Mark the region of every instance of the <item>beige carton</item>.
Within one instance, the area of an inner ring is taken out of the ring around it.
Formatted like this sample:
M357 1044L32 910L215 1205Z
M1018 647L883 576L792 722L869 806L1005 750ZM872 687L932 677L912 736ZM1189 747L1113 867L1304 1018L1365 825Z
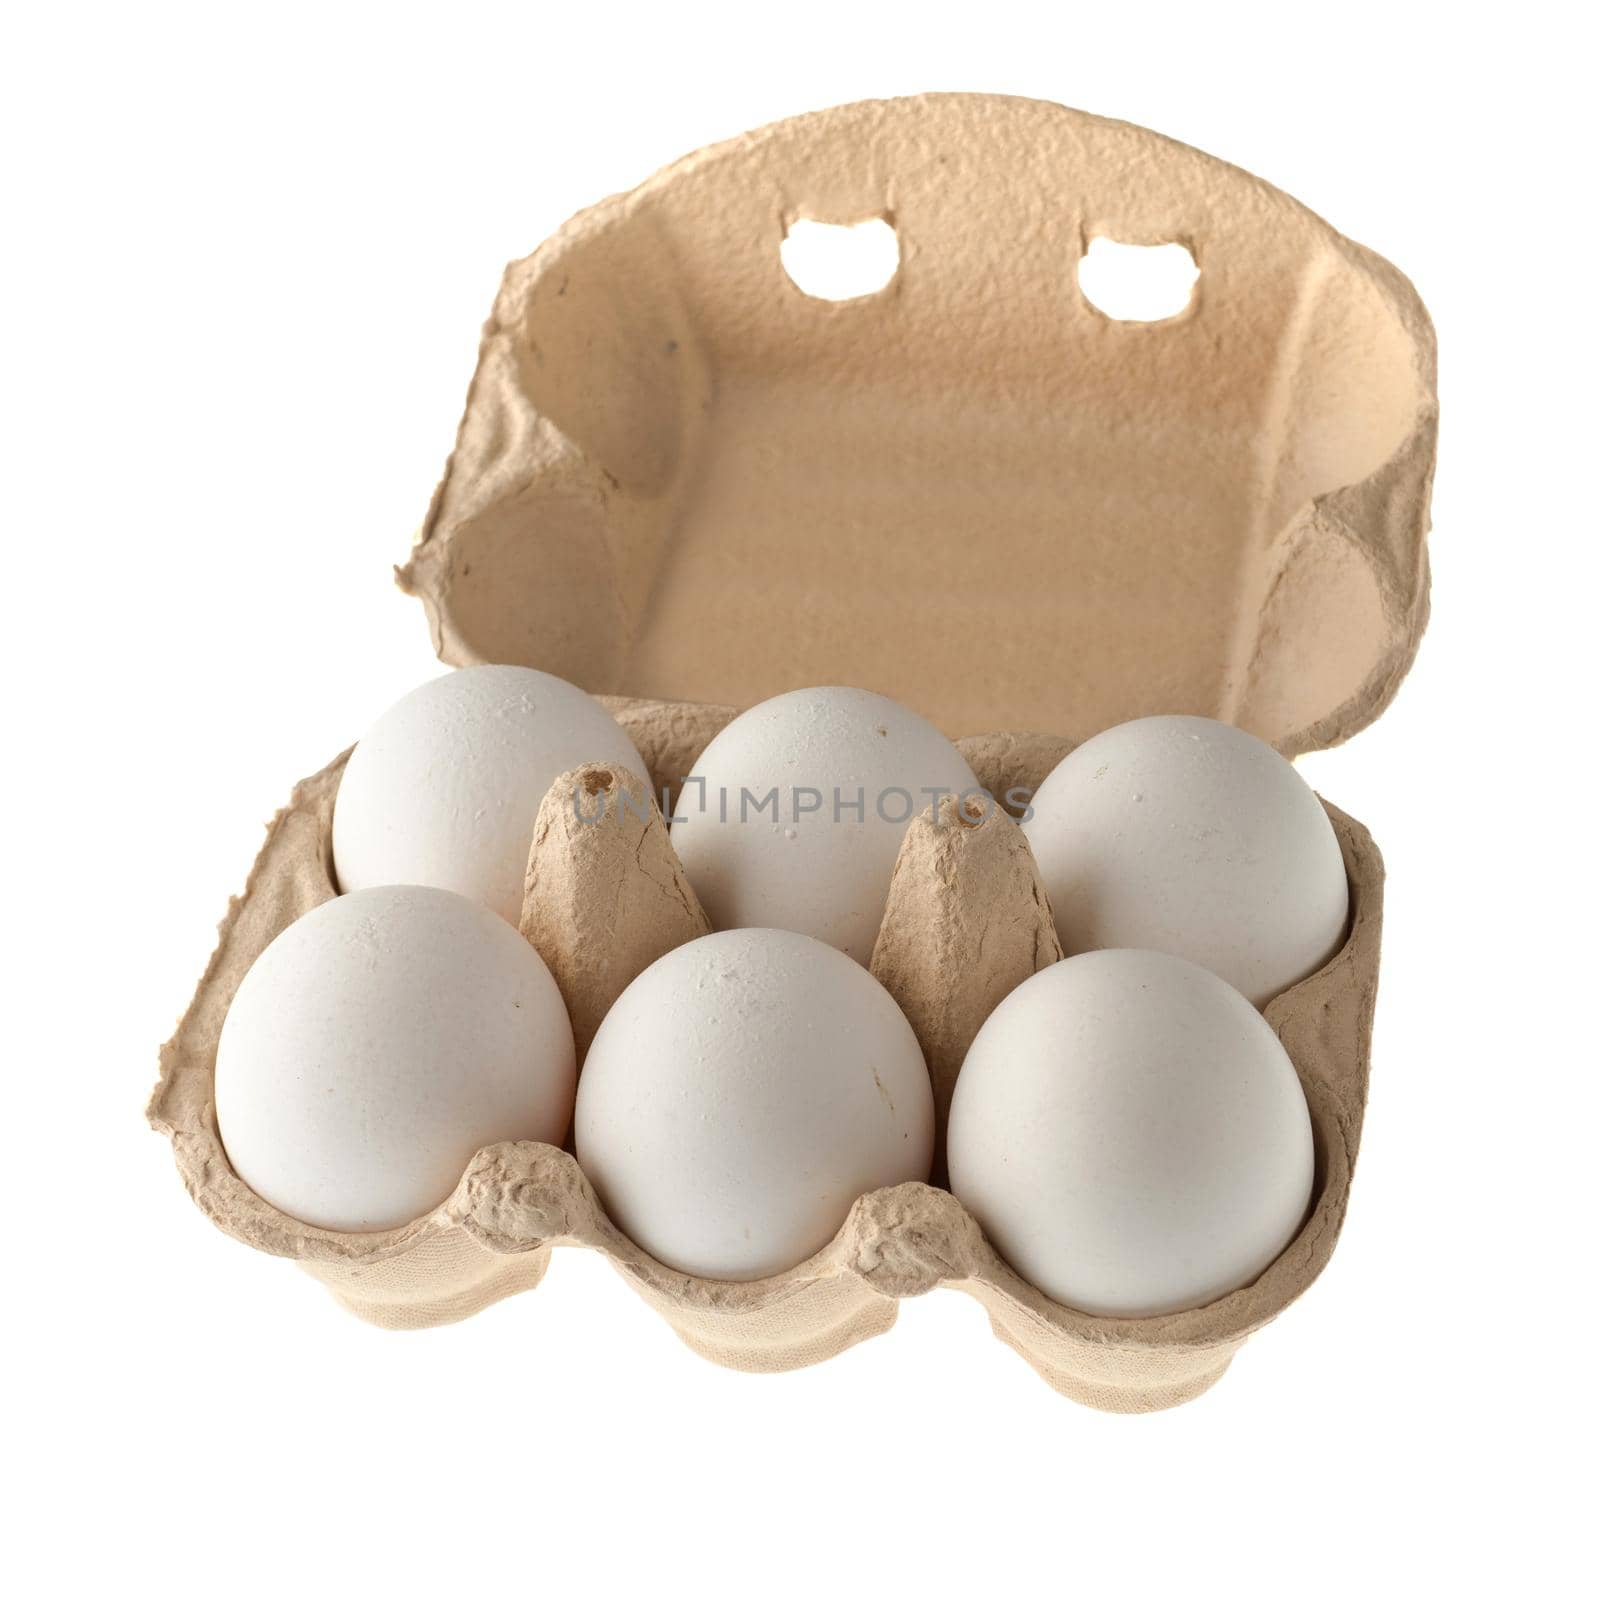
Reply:
M955 95L856 105L798 118L699 153L577 218L504 278L455 448L402 584L422 598L446 662L522 661L600 693L637 742L658 791L675 785L735 707L805 683L852 683L899 697L951 733L992 793L1036 785L1074 741L1130 716L1179 711L1225 717L1294 754L1339 743L1383 710L1413 657L1427 612L1425 538L1436 425L1433 335L1404 277L1256 178L1148 132L1031 100ZM612 1227L569 1153L530 1143L486 1148L435 1212L386 1234L334 1234L276 1213L232 1174L215 1128L211 1074L222 1016L245 970L278 930L333 893L328 830L343 757L300 785L276 820L163 1065L151 1109L198 1204L235 1238L300 1262L361 1317L394 1328L446 1323L539 1281L555 1244L595 1247L704 1356L744 1370L779 1370L823 1359L891 1325L899 1298L947 1285L979 1299L998 1333L1063 1394L1114 1412L1179 1404L1213 1384L1243 1341L1310 1285L1338 1238L1362 1124L1381 917L1382 862L1365 829L1329 805L1351 880L1352 930L1338 957L1266 1008L1305 1085L1317 1142L1316 1198L1298 1238L1256 1282L1202 1309L1151 1319L1092 1318L1052 1303L1010 1271L949 1192L918 1183L862 1196L831 1245L794 1270L755 1284L694 1280L654 1262ZM964 1049L997 999L1060 952L1021 831L998 811L912 825L871 965L910 1016L929 1061L942 1118ZM572 809L632 780L597 766L567 775L540 809L523 927L562 984L582 1047L615 994L656 955L707 928L658 815L611 805L606 826L571 826ZM1130 244L1184 243L1201 271L1188 309L1160 323L1116 322L1087 303L1075 273L1088 242L1101 234ZM777 247L799 217L842 223L882 216L897 230L901 264L882 292L842 303L809 299L786 277Z

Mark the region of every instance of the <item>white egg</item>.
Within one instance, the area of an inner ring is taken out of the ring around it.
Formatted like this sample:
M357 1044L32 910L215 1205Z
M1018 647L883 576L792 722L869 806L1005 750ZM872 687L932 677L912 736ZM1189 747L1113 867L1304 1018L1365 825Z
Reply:
M416 885L366 889L326 902L287 927L247 971L225 1019L217 1050L215 1096L218 1124L229 1159L241 1179L280 1211L323 1228L365 1232L403 1225L448 1197L477 1149L510 1139L561 1143L570 1123L576 1078L572 1032L559 991L539 956L513 928L485 908L454 893Z
M461 668L420 686L388 709L354 749L340 781L333 821L333 856L338 883L346 892L396 882L451 889L487 906L515 925L519 921L528 856L540 803L558 775L589 762L611 762L645 776L646 766L626 734L591 696L563 680L527 667L489 665Z
M584 1064L575 1117L576 1154L614 1222L653 1257L682 1271L717 1279L744 1280L770 1276L804 1260L833 1238L859 1194L928 1176L933 1147L933 1103L929 1077L913 1030L885 989L842 953L807 937L776 929L719 932L685 944L654 963L626 989L602 1023Z
M1235 989L1195 964L1152 951L1107 950L1070 958L1030 976L997 1007L975 1037L958 1078L949 1119L947 1150L952 1189L1018 1273L1060 1303L1097 1315L1143 1317L1201 1306L1257 1278L1298 1232L1310 1200L1315 1162L1309 1113L1294 1067L1269 1025Z
M911 820L941 795L977 790L976 778L956 747L932 725L891 699L855 688L825 687L795 691L767 700L739 716L711 741L695 766L676 804L671 837L690 880L715 928L778 927L811 935L866 963L876 940L900 843Z
M1024 829L1049 897L1063 947L1069 955L1101 948L1146 948L1185 957L1219 974L1259 1006L1326 964L1344 943L1349 912L1347 879L1336 834L1320 802L1292 765L1256 737L1221 722L1190 716L1158 716L1114 726L1075 749L1049 774L1035 796Z

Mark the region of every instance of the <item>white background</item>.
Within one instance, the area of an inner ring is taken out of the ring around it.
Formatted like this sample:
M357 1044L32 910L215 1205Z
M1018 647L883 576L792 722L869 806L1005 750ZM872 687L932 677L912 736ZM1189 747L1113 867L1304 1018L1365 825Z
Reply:
M857 5L403 8L35 7L4 25L5 511L8 1359L3 1434L17 1528L0 1550L18 1592L470 1594L494 1581L547 1594L1122 1593L1574 1593L1592 1578L1595 1138L1593 789L1595 244L1580 54L1558 7ZM231 1243L198 1215L141 1115L156 1059L276 804L433 666L420 609L389 586L447 452L498 273L581 207L707 141L821 105L934 87L1029 93L1150 125L1262 174L1404 268L1436 317L1442 361L1433 623L1415 670L1383 722L1304 770L1381 841L1391 872L1371 1104L1347 1231L1325 1276L1194 1405L1139 1420L1098 1415L1058 1399L953 1292L905 1305L897 1329L821 1368L756 1380L697 1361L599 1260L562 1252L540 1291L443 1331L383 1335L349 1318L293 1267Z

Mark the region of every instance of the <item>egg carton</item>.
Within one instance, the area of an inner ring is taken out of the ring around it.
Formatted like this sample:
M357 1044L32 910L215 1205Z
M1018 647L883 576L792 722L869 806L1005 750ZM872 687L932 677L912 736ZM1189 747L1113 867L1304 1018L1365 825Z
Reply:
M1055 728L957 739L980 781L996 796L1033 788L1075 743L1118 720L1167 711L1223 717L1293 754L1339 743L1384 709L1414 655L1427 614L1426 536L1436 428L1434 345L1425 311L1401 274L1256 178L1144 130L1029 100L943 95L849 106L779 124L695 155L579 217L506 276L485 333L460 435L401 585L422 598L443 660L532 664L597 692L635 740L658 792L671 792L737 705L810 683L850 682L898 697L955 735L975 727ZM750 1284L696 1279L658 1264L612 1225L570 1152L522 1142L481 1150L445 1203L402 1229L355 1235L307 1226L270 1208L232 1173L217 1131L212 1088L217 1037L237 983L273 935L334 892L329 828L343 757L300 785L277 818L162 1065L151 1110L198 1205L234 1238L298 1262L359 1317L394 1329L448 1323L538 1283L557 1244L597 1248L695 1351L739 1370L776 1371L823 1360L892 1325L899 1299L944 1285L977 1298L998 1334L1064 1395L1113 1412L1159 1410L1206 1390L1247 1337L1301 1294L1329 1258L1345 1214L1365 1101L1381 919L1382 861L1364 827L1328 805L1352 888L1350 933L1339 955L1265 1008L1305 1087L1317 1149L1313 1204L1297 1237L1254 1283L1200 1309L1141 1320L1090 1316L1052 1302L1010 1270L957 1200L934 1182L863 1195L830 1245L791 1271ZM1030 852L1005 809L959 815L949 800L908 829L871 965L910 1018L931 1067L940 1129L965 1048L1000 997L1061 954ZM610 1001L649 960L709 927L682 874L659 810L628 775L599 765L565 775L540 808L523 927L558 979L582 1050ZM1091 238L1185 245L1201 270L1188 307L1159 323L1116 322L1089 304L1073 274ZM896 228L899 270L880 292L836 303L809 298L784 275L779 242L799 217L839 224L880 217ZM599 828L574 821L622 787L632 796Z

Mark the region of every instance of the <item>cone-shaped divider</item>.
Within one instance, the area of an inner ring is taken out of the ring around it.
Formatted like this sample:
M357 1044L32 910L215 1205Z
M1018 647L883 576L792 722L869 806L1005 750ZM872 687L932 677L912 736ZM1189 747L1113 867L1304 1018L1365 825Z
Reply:
M902 843L870 969L900 1004L924 1049L934 1089L936 1117L935 1182L945 1182L945 1131L956 1078L972 1040L995 1006L1023 980L1063 957L1053 919L1029 846L1017 824L996 804L948 796L913 821Z
M629 983L651 963L677 946L713 931L671 846L665 821L645 781L629 771L606 764L590 764L560 776L549 790L539 810L526 876L521 931L545 961L567 1003L580 1065L604 1015Z

